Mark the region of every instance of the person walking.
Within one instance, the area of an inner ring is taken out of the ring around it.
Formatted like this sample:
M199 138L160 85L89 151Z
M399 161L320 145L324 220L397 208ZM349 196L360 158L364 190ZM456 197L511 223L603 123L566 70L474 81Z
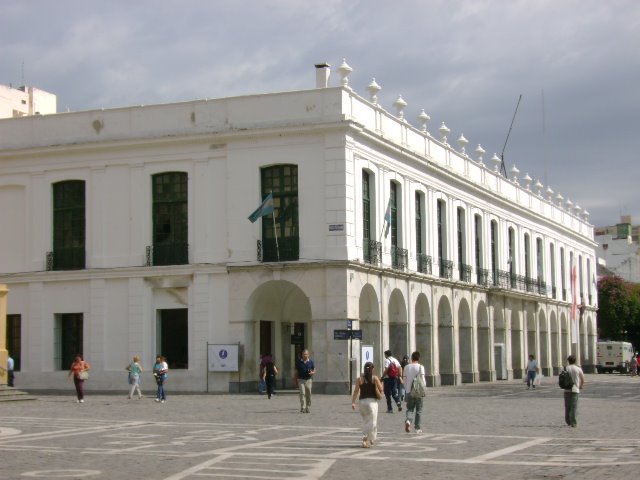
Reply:
M84 403L84 383L88 378L88 373L91 368L90 364L83 359L82 355L77 354L69 369L68 378L73 377L74 386L75 386L78 403Z
M132 363L127 366L126 369L129 373L128 377L130 388L128 399L131 399L137 389L139 400L143 397L140 386L141 380L141 374L143 370L140 364L140 360L139 356L135 355L133 359Z
M167 379L168 365L164 356L157 355L155 363L153 366L153 373L156 380L157 386L157 393L155 401L158 402L165 403L166 399L166 395L164 387L164 384Z
M569 364L566 368L566 370L571 376L573 384L571 388L564 390L565 422L568 425L572 427L577 427L578 397L580 392L584 387L585 379L583 371L579 366L575 365L576 361L576 357L574 355L570 355L567 359Z
M312 385L312 378L316 373L314 363L308 350L305 348L302 352L302 356L296 361L294 383L299 390L300 406L300 413L310 413Z
M393 413L391 402L391 397L395 402L399 411L402 411L402 406L398 394L398 382L403 380L401 378L402 375L400 362L392 356L392 353L389 349L384 352L385 357L383 375L382 374L384 389L384 393L387 405L387 413Z
M372 362L367 362L364 366L363 373L357 380L352 396L352 409L355 410L357 398L360 413L364 423L362 429L362 447L367 448L372 447L377 437L377 427L378 401L382 396L382 391L383 387L378 377L373 374L374 366Z
M270 356L270 360L265 364L263 371L262 378L266 385L266 390L268 399L271 399L271 396L275 393L274 391L276 380L276 376L278 373L278 369Z
M529 360L527 364L527 385L528 389L534 388L535 389L536 387L534 382L539 369L538 363L535 359L534 355L529 355Z
M423 404L423 397L413 395L414 379L421 383L422 387L426 387L425 369L419 362L420 358L420 353L416 351L411 354L411 363L406 366L403 370L404 382L406 394L406 407L405 432L410 433L412 423L417 434L422 434L421 424Z
M404 375L403 378L402 376L403 380L402 382L398 382L398 395L401 402L405 401L405 393L406 395L404 380ZM408 355L404 355L401 360L400 363L402 371L404 371L404 368L410 363Z
M638 366L638 362L636 357L632 355L629 365L630 376L632 376L632 377L637 375Z

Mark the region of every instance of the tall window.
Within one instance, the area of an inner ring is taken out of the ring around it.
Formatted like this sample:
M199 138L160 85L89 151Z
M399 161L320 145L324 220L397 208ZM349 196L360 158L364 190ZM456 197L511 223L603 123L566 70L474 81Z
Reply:
M476 214L474 217L474 221L475 253L475 265L476 271L479 276L483 266L482 250L483 252L482 243L482 217ZM486 275L485 280L486 282ZM477 278L480 279L480 277Z
M6 347L10 355L14 360L14 371L20 371L21 367L21 315L17 314L8 314L6 317Z
M544 267L543 246L543 242L541 238L536 238L536 249L537 271L537 276L539 281L544 281Z
M71 180L53 184L53 270L72 270L85 268L85 182L80 180Z
M424 253L423 240L424 242L423 229L423 221L422 217L423 207L423 195L419 192L415 192L415 217L416 239L416 254L419 255Z
M394 248L398 246L398 185L394 182L390 182L390 222L391 240L391 244Z
M446 258L446 206L444 200L437 200L437 218L438 240L438 259L441 264Z
M530 238L529 234L525 234L524 239L524 243L525 265L525 276L527 279L531 278L530 255L531 246L530 243Z
M556 299L556 269L555 252L555 248L552 242L549 249L550 267L550 277L552 292L552 297Z
M83 355L83 313L63 313L61 314L56 314L54 318L54 365L57 370L67 370L77 354Z
M591 305L592 303L592 282L591 263L589 257L587 260L587 274L588 304Z
M511 226L508 230L508 252L509 272L511 276L515 275L516 270L515 267L516 260L515 255L516 255L515 250L515 231Z
M494 285L498 285L498 245L497 241L498 235L498 226L496 221L492 219L491 224L491 228L490 232L491 236L491 271Z
M188 359L188 309L183 308L177 309L166 309L158 310L158 326L157 330L158 340L158 353L166 358L170 369L187 369L189 364Z
M364 170L362 172L362 201L363 219L362 217L363 225L363 243L365 250L365 257L368 250L368 245L371 238L371 211L370 207L371 203L370 188L370 174Z
M562 300L566 301L567 297L566 284L566 273L564 248L562 246L560 249L560 274L561 278Z
M459 206L457 209L457 259L459 271L459 278L465 281L469 281L467 268L465 255L466 251L466 245L465 214L465 210Z
M188 175L184 172L167 172L158 174L152 176L153 214L153 265L175 265L188 263Z
M583 266L582 255L579 255L578 258L578 284L577 288L579 293L579 298L582 303L584 301L583 284Z
M263 262L299 260L299 231L298 208L298 165L284 164L261 169L261 177L262 198L266 197L269 193L273 192L274 220L268 221L268 217L263 217L262 226Z

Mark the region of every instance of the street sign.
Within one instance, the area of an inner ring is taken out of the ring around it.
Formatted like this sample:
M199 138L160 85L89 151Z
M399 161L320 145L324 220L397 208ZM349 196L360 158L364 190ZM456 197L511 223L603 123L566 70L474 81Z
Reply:
M350 330L334 329L334 340L347 340L351 339L362 340L362 330Z
M334 332L334 340L347 340L351 338L351 333L350 335L351 330L347 330L335 329Z

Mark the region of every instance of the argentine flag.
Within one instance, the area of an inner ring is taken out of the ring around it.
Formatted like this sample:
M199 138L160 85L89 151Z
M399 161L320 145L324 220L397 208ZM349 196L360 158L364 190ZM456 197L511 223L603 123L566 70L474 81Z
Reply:
M273 201L273 196L271 191L264 199L260 205L248 218L253 224L258 218L263 216L271 214L274 210Z

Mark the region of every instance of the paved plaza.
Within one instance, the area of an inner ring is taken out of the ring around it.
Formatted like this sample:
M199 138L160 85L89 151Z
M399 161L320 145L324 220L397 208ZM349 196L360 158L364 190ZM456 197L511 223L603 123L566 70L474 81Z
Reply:
M554 377L535 390L529 390L519 381L432 388L427 396L422 435L403 432L404 413L386 414L381 401L378 443L371 449L360 448L360 414L351 410L349 395L314 395L311 414L300 414L297 395L281 394L270 400L261 395L173 395L169 384L166 404L155 403L150 389L142 400L127 400L124 388L122 395L100 395L88 393L85 404L76 404L71 386L67 395L40 395L36 401L6 402L0 405L0 448L4 460L0 479L121 479L188 480L201 479L401 479L412 478L449 479L591 479L635 477L640 466L640 379L619 375L587 375L587 387L581 396L577 429L564 426L562 393Z

